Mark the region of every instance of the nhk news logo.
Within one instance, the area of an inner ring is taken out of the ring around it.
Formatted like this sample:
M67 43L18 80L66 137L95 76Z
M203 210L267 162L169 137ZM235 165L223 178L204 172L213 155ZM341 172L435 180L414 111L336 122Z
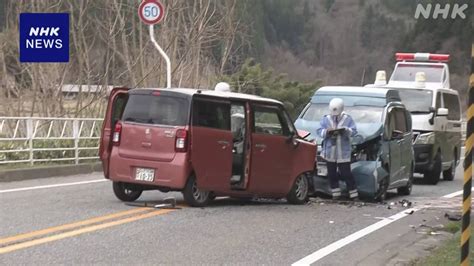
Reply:
M20 46L20 62L69 62L69 13L21 13L19 21L20 29L19 48Z
M469 8L468 4L462 4L464 5L456 4L452 5L448 4L442 6L438 3L434 5L430 3L425 5L421 3L417 5L415 13L414 18L417 19L421 16L426 19L431 18L436 19L439 17L445 19L449 18L454 19L458 18L465 19L467 14L463 13Z

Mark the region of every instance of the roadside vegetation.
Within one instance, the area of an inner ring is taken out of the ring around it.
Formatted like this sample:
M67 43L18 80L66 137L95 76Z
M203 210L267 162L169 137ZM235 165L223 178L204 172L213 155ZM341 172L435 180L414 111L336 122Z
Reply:
M439 247L433 250L430 255L424 258L413 261L412 265L417 266L442 266L459 265L460 261L460 230L461 226L460 222L451 222L444 227L444 231L446 231L454 234L453 236ZM472 246L472 242L471 240L470 253L470 260L471 264L474 264L474 249ZM474 228L474 226L471 227L471 233Z

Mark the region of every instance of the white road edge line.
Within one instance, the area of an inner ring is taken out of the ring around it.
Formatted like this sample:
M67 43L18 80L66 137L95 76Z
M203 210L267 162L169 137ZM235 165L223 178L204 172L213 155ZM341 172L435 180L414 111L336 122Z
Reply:
M458 191L442 196L442 198L453 198L455 197L463 194L463 190L459 190L461 191ZM470 191L474 191L474 187L470 189L472 190Z
M102 182L109 181L106 179L95 179L97 180L82 181L78 182L66 183L47 185L39 186L27 187L11 189L4 190L0 190L0 194L2 193L6 193L24 191L41 189L50 188L79 185L86 184Z
M321 259L339 249L367 235L398 220L403 218L418 210L419 209L414 208L410 208L389 217L385 219L375 223L356 232L337 241L325 247L320 249L313 253L303 258L292 264L292 266L309 265Z

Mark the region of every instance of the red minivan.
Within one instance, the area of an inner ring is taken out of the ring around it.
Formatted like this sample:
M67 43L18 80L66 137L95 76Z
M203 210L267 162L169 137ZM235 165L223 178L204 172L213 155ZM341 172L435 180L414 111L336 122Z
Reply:
M314 143L304 140L304 136L299 136L281 102L252 95L208 90L184 89L135 89L115 88L111 93L102 132L100 147L100 156L105 177L113 181L113 190L117 198L123 201L133 201L139 198L143 190L181 191L186 202L192 206L206 206L215 196L287 198L290 203L301 204L307 200L309 186L308 177L312 175L315 163L316 147Z

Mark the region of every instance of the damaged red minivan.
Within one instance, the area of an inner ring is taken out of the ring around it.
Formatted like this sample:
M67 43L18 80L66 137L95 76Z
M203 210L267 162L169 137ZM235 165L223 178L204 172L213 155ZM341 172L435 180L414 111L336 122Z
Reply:
M192 206L206 206L215 196L287 198L290 203L299 204L306 202L310 186L308 178L314 171L316 148L314 143L304 140L304 136L299 136L281 102L252 95L208 90L184 89L133 89L115 88L111 93L102 132L100 147L100 156L105 177L113 181L113 190L117 198L123 201L133 201L139 198L143 190L181 191L186 202Z

